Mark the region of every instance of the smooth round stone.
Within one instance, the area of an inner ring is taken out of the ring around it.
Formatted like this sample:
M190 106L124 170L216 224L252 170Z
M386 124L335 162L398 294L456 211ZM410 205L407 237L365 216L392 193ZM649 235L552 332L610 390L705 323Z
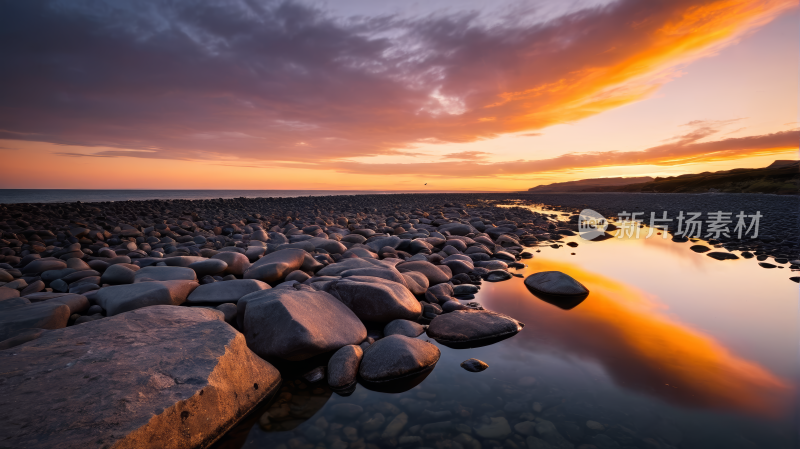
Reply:
M491 271L484 276L484 279L489 282L498 282L507 280L512 278L512 275L506 271L498 269Z
M469 359L464 361L460 364L461 367L470 372L479 372L483 371L488 368L489 365L482 361L474 358Z
M384 328L384 336L397 335L402 335L407 337L414 338L420 335L424 332L424 327L416 322L402 319L397 319L388 323Z
M429 373L438 361L440 356L440 351L435 345L421 340L399 335L391 335L377 341L366 349L359 370L360 377L369 384L378 384L415 378L419 375Z
M335 390L346 390L354 387L356 382L360 363L363 356L363 351L361 347L356 345L346 345L335 352L328 362L328 383L331 388Z
M103 273L101 277L101 283L108 284L132 284L135 280L135 272L132 270L121 264L116 264L108 267Z
M427 330L427 335L440 343L450 347L459 348L464 348L484 346L513 336L523 328L524 324L508 316L486 310L458 310L436 316L432 321Z
M704 253L710 251L710 248L706 246L702 245L694 245L690 247L690 251L691 250L697 253Z
M546 271L532 274L525 279L524 284L535 293L546 295L561 297L584 297L589 294L589 290L579 282L567 274L557 271Z
M197 275L198 279L204 276L213 276L216 274L220 274L228 268L228 263L220 259L207 259L194 262L188 265Z

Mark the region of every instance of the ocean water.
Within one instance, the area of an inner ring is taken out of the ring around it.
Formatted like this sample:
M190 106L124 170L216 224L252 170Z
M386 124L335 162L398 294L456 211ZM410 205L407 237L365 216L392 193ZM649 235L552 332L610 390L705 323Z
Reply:
M192 200L201 199L255 198L278 197L283 198L307 196L362 195L373 194L416 193L444 193L447 191L382 190L92 190L70 189L0 189L0 204L19 203L39 203L62 202L93 202L116 201L162 199L187 199Z

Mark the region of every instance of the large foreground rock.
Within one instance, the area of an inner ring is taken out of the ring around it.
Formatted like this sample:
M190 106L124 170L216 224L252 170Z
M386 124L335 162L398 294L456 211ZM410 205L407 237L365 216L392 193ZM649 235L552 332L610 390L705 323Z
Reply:
M276 358L293 361L304 360L317 355L336 350L347 345L356 345L362 342L367 336L366 328L352 311L333 296L325 292L293 290L280 288L249 294L243 309L244 313L243 326L248 345L254 352L263 358Z
M524 324L508 316L486 310L457 310L449 313L438 315L430 324L426 332L428 336L445 345L456 348L477 347L491 344L512 336L519 332L524 326Z
M246 346L244 337L222 321L222 313L210 309L163 306L154 306L114 317L45 333L38 339L0 353L0 433L3 447L28 448L205 448L279 386L280 376L276 369L253 354Z
M422 307L413 295L404 285L381 278L364 276L354 276L326 283L322 289L334 296L353 311L358 318L368 322L387 323L396 319L417 320L422 312Z
M432 370L439 359L440 353L439 349L434 345L425 341L400 335L391 335L377 341L366 348L359 370L359 374L362 380L369 386L383 383L396 382L406 379L417 377Z
M96 302L111 316L145 307L157 305L179 305L184 303L191 292L198 286L197 282L186 280L175 280L173 281L154 281L106 287L98 290L94 297Z
M239 299L248 294L258 291L271 288L268 284L254 279L238 279L221 282L217 282L198 286L188 297L186 302L190 305L219 305L225 303L236 303Z

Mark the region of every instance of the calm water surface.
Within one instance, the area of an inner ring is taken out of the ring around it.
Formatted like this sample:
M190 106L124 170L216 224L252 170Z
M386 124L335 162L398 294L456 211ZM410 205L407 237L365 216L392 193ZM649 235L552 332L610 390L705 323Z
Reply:
M359 386L353 395L343 398L319 385L286 378L281 395L266 403L219 442L217 447L274 448L355 448L359 447L514 448L760 448L797 448L798 285L787 279L794 274L788 269L762 269L754 258L720 262L688 249L694 243L676 243L656 235L648 239L589 242L573 236L563 240L579 242L578 248L527 247L534 256L523 270L510 270L525 277L538 271L559 270L569 274L587 286L592 294L572 310L564 310L532 296L519 277L500 283L484 283L476 299L486 308L513 316L527 325L518 335L488 347L456 350L439 345L443 355L432 373L419 385L401 394L376 393ZM458 365L472 356L487 362L490 368L480 373L468 373ZM408 421L394 437L386 428L403 412ZM358 404L364 411L347 417L336 404ZM540 424L541 434L528 425L514 425L529 421ZM279 419L258 422L267 411ZM542 440L527 439L526 430Z

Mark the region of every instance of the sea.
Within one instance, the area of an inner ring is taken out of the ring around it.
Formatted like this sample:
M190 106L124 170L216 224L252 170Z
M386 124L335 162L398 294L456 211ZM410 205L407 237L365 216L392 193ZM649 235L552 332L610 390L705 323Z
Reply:
M423 191L407 190L96 190L74 189L0 189L0 204L21 203L40 203L63 202L100 202L159 199L186 199L190 200L205 199L256 198L285 198L309 196L365 195L376 194L419 193L448 193L453 191L441 191L427 190Z

